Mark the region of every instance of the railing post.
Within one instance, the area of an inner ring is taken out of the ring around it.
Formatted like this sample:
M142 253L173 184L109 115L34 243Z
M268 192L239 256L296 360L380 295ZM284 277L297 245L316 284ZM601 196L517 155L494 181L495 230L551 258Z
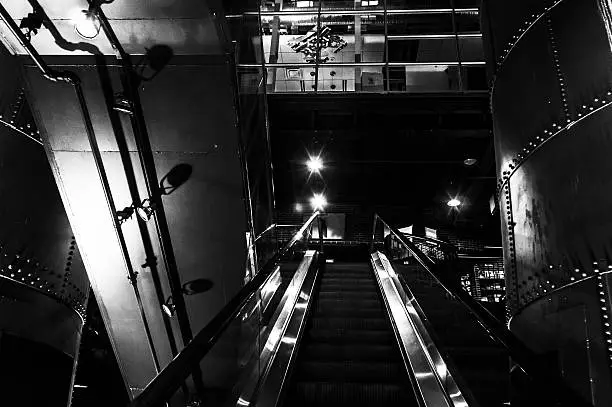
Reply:
M320 214L317 218L317 224L318 230L319 240L320 250L319 248L321 255L323 252L323 244L324 246L323 240L321 215Z
M378 220L378 215L376 212L374 215L372 231L372 238L370 244L370 252L373 252L374 250L375 241L376 237L376 228Z

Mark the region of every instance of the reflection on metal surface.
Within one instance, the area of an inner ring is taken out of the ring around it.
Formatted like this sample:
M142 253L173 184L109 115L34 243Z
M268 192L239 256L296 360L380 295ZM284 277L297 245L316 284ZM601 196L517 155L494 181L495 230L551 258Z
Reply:
M309 273L312 263L316 256L316 250L307 250L305 255L287 288L269 325L268 336L265 340L265 345L257 359L252 361L252 368L247 372L248 376L239 381L240 394L236 405L249 405L244 403L252 403L257 394L261 384L266 382L266 373L262 376L262 372L267 372L269 365L275 361L279 348L289 345L293 348L296 342L297 333L287 331L294 322L295 316L300 315L303 320L314 282ZM304 284L308 280L311 284Z
M281 341L275 354L271 361L265 375L260 382L259 390L255 404L264 407L273 407L277 405L281 392L281 390L287 378L290 366L295 357L300 338L305 328L307 311L309 307L318 273L318 267L314 265L307 269L307 274L303 280L298 297ZM311 259L309 264L313 264Z
M407 368L412 371L415 379L415 389L426 406L443 406L464 407L468 405L439 352L428 333L419 315L415 309L416 301L411 292L406 292L399 281L397 275L386 256L378 251L371 255L371 262L393 325Z

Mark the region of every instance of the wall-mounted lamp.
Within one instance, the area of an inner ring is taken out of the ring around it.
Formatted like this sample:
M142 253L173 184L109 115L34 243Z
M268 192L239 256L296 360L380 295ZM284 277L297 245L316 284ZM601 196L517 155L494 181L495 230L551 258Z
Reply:
M165 314L171 319L174 315L176 310L176 306L172 297L173 296L169 296L165 302L166 303L162 304L162 309Z
M132 102L122 93L116 93L114 103L113 110L120 112L126 113L130 115L134 114Z
M142 220L146 222L150 220L156 208L156 204L149 198L143 200L141 204L137 207L135 208L137 214Z
M76 33L80 36L86 39L92 39L96 37L99 33L101 29L101 24L96 14L94 7L91 7L87 10L79 10L74 12L72 19Z
M44 14L36 7L33 12L29 14L21 20L19 28L23 30L26 37L30 41L32 36L37 34L38 30L41 29L42 25L44 21Z
M117 211L116 215L119 222L121 224L131 218L135 212L142 220L146 222L150 220L156 208L156 204L149 198L147 198L142 201L140 205L133 205L125 208L121 210Z

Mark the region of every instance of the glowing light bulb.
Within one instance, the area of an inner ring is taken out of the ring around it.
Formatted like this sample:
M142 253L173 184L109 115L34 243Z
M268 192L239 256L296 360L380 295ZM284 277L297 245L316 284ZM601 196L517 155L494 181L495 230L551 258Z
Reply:
M96 37L100 32L101 26L100 22L94 12L89 10L78 10L73 13L72 19L71 19L74 24L75 30L77 34L86 39L92 39Z
M327 201L324 195L322 194L316 194L316 192L310 200L311 206L312 206L314 210L322 210L327 205Z
M323 161L320 156L311 156L307 162L307 164L306 162L308 168L311 173L318 173L323 169L324 165L323 166Z
M451 198L447 203L448 206L451 207L459 207L457 206L461 205L461 201L455 198Z

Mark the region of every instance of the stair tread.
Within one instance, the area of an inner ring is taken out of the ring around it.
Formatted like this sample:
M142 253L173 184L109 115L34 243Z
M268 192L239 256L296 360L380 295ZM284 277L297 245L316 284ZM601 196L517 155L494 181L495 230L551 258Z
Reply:
M290 395L294 402L292 405L339 406L345 405L356 406L406 406L416 405L416 403L410 403L411 389L395 383L364 383L342 382L325 382L306 381L302 382L298 382L291 391Z

